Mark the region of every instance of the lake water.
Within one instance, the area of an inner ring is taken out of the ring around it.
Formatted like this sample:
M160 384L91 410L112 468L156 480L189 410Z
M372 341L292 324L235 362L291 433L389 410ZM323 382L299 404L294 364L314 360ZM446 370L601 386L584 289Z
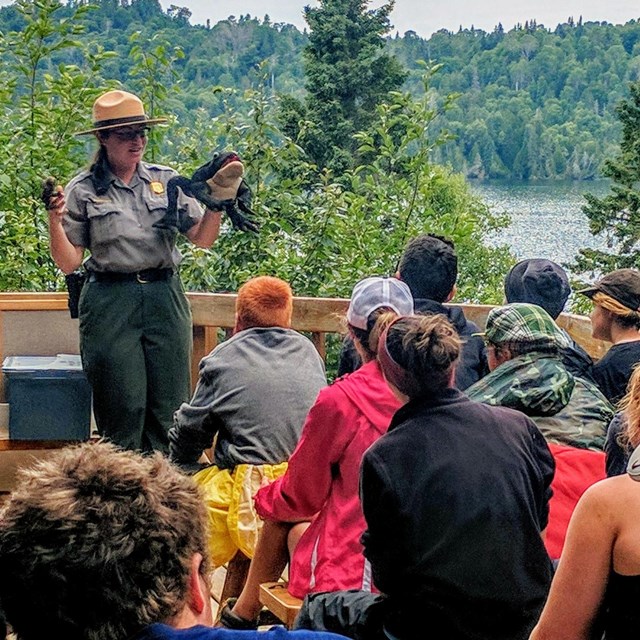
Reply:
M480 196L494 212L507 212L511 218L511 225L489 241L498 244L508 244L518 259L538 257L550 259L560 263L572 262L579 248L604 248L604 241L590 236L587 217L582 213L581 208L585 203L583 193L588 192L598 196L605 196L609 191L609 181L550 181L528 182L493 181L480 182L470 181L472 191Z

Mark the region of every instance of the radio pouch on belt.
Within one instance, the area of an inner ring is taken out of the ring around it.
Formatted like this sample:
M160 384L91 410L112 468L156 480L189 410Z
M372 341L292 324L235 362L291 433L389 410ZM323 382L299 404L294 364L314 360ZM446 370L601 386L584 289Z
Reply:
M79 301L82 288L87 276L86 271L75 271L65 276L65 279L68 292L68 306L71 318L75 319L79 317Z

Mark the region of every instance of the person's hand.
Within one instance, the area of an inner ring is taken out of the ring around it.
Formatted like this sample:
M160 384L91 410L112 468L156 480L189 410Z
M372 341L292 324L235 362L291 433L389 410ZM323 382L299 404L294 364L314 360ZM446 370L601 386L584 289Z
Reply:
M51 220L52 219L60 221L65 215L67 211L66 206L66 201L64 195L63 189L61 185L57 185L56 191L49 201L49 205L47 209Z
M60 221L64 216L66 212L66 203L62 186L56 183L55 178L49 177L43 184L43 189L41 198L48 212L51 221L56 220Z

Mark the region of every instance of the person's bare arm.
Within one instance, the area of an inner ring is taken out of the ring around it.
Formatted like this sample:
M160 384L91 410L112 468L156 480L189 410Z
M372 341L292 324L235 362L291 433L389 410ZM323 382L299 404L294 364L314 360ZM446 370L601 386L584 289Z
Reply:
M570 521L565 544L560 563L552 584L550 594L539 621L529 640L590 640L593 623L602 601L612 563L612 550L616 535L615 517L610 507L611 487L605 481L592 486L581 498Z
M49 218L49 228L50 250L51 256L58 267L66 274L71 273L81 265L84 253L84 247L74 245L70 242L62 225L62 221L66 213L66 203L63 190L59 186L59 191L51 197L49 206L47 210Z
M191 242L195 245L202 248L209 248L215 242L219 235L222 213L207 209L202 218L187 231L186 235Z

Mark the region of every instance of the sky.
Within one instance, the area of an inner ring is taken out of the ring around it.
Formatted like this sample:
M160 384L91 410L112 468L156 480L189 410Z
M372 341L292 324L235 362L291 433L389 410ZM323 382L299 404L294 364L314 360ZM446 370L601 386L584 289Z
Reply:
M434 32L443 28L456 32L461 24L463 28L476 27L490 32L500 21L506 30L533 18L540 24L552 29L559 23L565 22L570 16L577 20L581 14L584 21L605 21L616 24L626 22L631 19L640 19L640 2L636 0L433 0L397 0L390 20L401 35L411 29L421 36L428 37ZM303 18L304 5L317 6L316 0L236 0L232 4L215 0L160 0L165 9L172 4L188 7L192 12L191 24L205 24L208 17L213 24L232 15L238 16L248 14L261 19L267 13L272 22L292 23L302 30L307 26ZM379 7L382 2L374 0L370 6Z
M571 16L576 20L582 15L584 21L605 21L616 24L624 23L631 19L640 20L640 2L635 0L431 0L397 0L390 18L394 26L392 34L397 30L401 35L411 29L424 38L443 28L456 32L459 27L468 28L472 26L489 32L500 22L506 30L533 18L539 23L551 29ZM213 24L232 15L238 16L248 14L262 19L268 13L272 22L292 23L302 30L307 26L303 17L304 5L317 6L317 0L236 0L232 3L215 0L160 0L165 11L170 5L187 6L192 12L191 24L205 24L208 18ZM371 7L380 6L384 0L372 0ZM0 6L11 4L13 0L0 0Z

